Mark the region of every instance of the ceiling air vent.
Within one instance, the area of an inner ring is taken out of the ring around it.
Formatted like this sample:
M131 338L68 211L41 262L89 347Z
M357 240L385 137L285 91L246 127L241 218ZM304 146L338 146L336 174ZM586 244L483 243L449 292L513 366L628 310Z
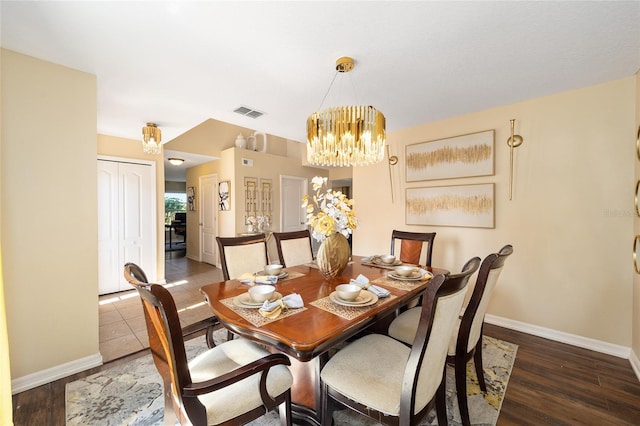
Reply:
M253 118L257 118L263 115L264 115L264 113L244 106L240 106L234 110L234 112Z

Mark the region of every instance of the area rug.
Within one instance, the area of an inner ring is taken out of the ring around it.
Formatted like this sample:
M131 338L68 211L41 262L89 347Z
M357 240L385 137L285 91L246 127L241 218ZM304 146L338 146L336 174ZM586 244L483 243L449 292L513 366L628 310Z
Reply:
M123 426L127 425L154 426L163 424L164 401L162 395L162 382L149 354L139 358L70 383L66 385L66 426L90 425L95 426ZM468 363L467 388L472 425L495 425L498 417L517 351L517 345L485 336L483 340L483 351L484 365L489 366L484 369L488 392L484 394L480 391L472 363ZM447 411L450 425L461 425L455 391L453 367L447 367ZM371 426L379 424L350 410L341 410L334 413L334 424ZM185 342L189 360L207 349L202 336ZM275 426L279 424L279 418L276 413L270 413L249 424L253 426ZM438 424L433 411L421 424L426 425ZM215 334L216 343L226 339L226 330L218 330Z

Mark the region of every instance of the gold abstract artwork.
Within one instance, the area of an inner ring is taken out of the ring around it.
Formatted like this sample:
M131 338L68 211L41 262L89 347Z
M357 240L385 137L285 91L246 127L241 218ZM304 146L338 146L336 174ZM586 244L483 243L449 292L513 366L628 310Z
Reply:
M483 184L457 185L436 187L418 188L407 188L405 211L407 225L414 225L457 226L491 228L494 227L495 193L495 187L493 183Z
M493 207L493 200L485 196L472 196L468 197L460 196L442 195L430 198L418 198L407 200L407 208L410 214L421 215L429 212L440 211L450 211L457 210L469 214L485 214L491 211Z
M409 154L407 158L407 167L414 169L422 169L441 164L453 164L457 163L474 164L489 160L492 154L492 146L483 144L481 145L475 145L468 147L454 147L448 146L429 152L419 152Z
M478 176L486 176L494 174L494 130L480 132L410 145L405 147L405 169L407 182Z

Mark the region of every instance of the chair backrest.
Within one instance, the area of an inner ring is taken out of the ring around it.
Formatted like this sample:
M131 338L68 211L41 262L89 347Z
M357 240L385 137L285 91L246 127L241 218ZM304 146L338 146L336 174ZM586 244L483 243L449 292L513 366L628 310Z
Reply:
M434 240L436 235L436 232L426 233L411 232L394 230L392 232L390 254L395 254L396 240L400 240L400 253L399 258L404 263L417 264L421 264L425 266L431 266ZM424 244L427 244L425 259L425 263L420 263L420 260Z
M192 383L183 339L182 330L174 300L169 291L160 285L146 283L139 280L141 270L136 264L126 263L124 271L124 275L128 282L136 288L142 301L150 348L155 365L163 380L165 393L169 388L174 411L182 423L186 425L185 416L194 424L205 424L206 420L206 410L196 397L190 398L183 398L179 389L184 389L185 385Z
M131 284L137 287L138 285L145 284L149 282L145 273L141 267L134 263L129 262L125 264L124 274L127 281Z
M301 230L303 231L283 232L274 232L273 235L275 239L279 258L282 265L286 267L309 263L313 261L313 255L311 237L309 230Z
M264 266L268 264L268 260L266 239L264 234L236 237L216 237L222 266L223 276L225 280L235 279L245 273L254 273L263 270Z
M444 377L446 359L450 337L456 323L464 298L469 279L478 268L482 259L474 257L465 264L461 272L457 274L439 275L433 278L424 293L420 319L416 335L411 350L404 375L400 411L400 417L414 420L423 417L429 408L429 403L433 398Z
M456 351L464 349L464 354L470 352L476 345L482 334L482 326L487 308L493 291L507 259L513 252L513 247L510 245L506 245L497 253L491 254L484 259L480 268L472 294L464 311L458 333L458 340L456 346Z

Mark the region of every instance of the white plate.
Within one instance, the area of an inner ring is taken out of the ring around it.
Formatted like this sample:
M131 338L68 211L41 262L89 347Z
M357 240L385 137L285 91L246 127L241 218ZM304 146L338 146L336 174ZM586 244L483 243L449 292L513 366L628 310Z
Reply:
M332 302L338 304L338 305L356 307L367 306L375 304L378 300L378 297L374 294L366 290L362 290L358 298L354 301L346 301L341 299L338 295L336 291L332 292L329 297Z
M427 271L423 274L419 272L414 272L409 276L405 277L398 274L394 271L390 271L386 274L391 278L396 280L411 281L416 281L433 278L433 274Z
M238 307L252 309L259 309L263 304L263 302L254 302L250 297L249 293L244 293L235 297L233 300L234 305ZM271 302L281 299L283 296L279 292L275 292L269 300Z
M373 257L371 262L377 265L391 267L400 265L403 263L398 259L394 259L396 260L392 263L385 263L383 260L378 257Z
M277 274L278 279L282 279L287 277L289 275L288 272L283 270L278 276ZM267 275L267 276L271 275L264 271L258 271L257 274L259 276Z

